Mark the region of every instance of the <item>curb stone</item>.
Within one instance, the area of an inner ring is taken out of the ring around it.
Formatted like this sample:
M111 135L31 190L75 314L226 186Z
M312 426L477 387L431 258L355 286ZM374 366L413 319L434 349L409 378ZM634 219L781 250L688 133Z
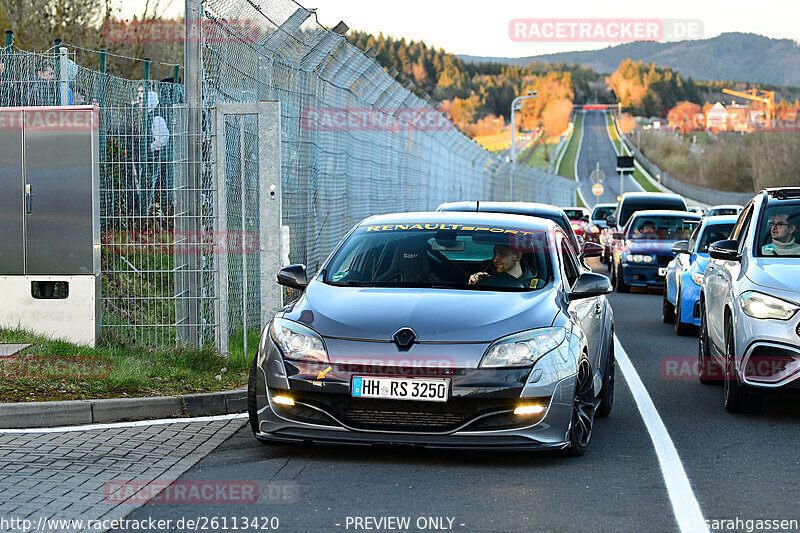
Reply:
M78 400L44 402L0 403L0 429L41 428L165 418L209 416L246 412L247 406L247 388L243 387L235 390L175 396Z

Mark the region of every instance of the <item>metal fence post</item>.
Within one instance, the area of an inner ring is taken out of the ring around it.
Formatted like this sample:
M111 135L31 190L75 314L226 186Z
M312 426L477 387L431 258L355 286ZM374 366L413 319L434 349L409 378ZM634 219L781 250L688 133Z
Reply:
M200 338L200 325L201 321L199 300L201 284L201 256L200 221L202 200L201 196L202 176L201 162L202 154L202 58L200 42L202 35L202 0L185 0L185 81L187 108L187 174L186 187L182 194L185 205L180 207L185 210L187 221L187 253L184 258L186 267L186 277L184 287L186 294L186 325L182 330L182 338L187 344L198 345Z
M261 287L261 330L267 325L275 313L282 305L282 287L275 282L275 277L281 266L280 260L282 213L281 160L281 105L279 101L262 101L258 103L259 156L259 179L258 183L260 203L259 226L259 243Z
M59 53L59 105L64 106L70 105L69 96L68 63L68 51L66 47L61 47L58 49Z

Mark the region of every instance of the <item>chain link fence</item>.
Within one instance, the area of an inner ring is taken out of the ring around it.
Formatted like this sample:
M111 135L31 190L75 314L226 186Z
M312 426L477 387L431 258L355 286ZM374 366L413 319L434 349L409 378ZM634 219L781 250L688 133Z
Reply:
M199 69L203 96L198 108L187 103L187 87L166 81L124 79L78 65L74 51L35 53L5 47L0 64L0 106L94 104L99 106L102 256L102 334L108 341L163 346L181 342L204 345L226 335L233 350L238 338L250 338L253 349L265 319L261 307L263 268L253 247L263 226L265 200L259 196L259 153L266 149L253 115L226 115L221 129L214 122L214 108L220 102L280 101L280 158L283 225L288 226L291 241L290 262L305 263L313 273L353 223L375 213L433 210L439 203L461 199L503 200L532 201L569 205L574 202L576 182L512 163L481 149L434 108L342 36L319 26L313 13L290 0L269 0L259 4L237 0L205 0L202 6L201 64L188 63L187 69ZM226 320L219 318L219 283L225 283ZM224 175L214 175L215 162L224 157ZM223 131L223 144L214 141L214 131ZM225 236L215 231L223 216ZM222 321L228 330L216 330ZM195 129L192 116L200 116Z
M571 205L575 196L575 182L501 160L470 140L425 101L393 78L380 64L339 35L319 25L313 12L290 0L268 0L257 3L234 0L204 0L203 97L208 106L220 101L280 100L282 118L282 146L283 218L291 233L291 262L305 263L312 272L318 269L330 251L353 224L369 215L397 211L421 211L435 209L439 203L461 199L508 200L512 180L515 200Z

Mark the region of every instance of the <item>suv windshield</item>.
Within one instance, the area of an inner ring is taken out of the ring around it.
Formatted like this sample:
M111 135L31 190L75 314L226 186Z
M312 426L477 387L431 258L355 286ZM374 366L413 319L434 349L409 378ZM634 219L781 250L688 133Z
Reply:
M624 226L630 218L636 211L651 210L665 210L686 211L686 206L682 199L668 198L657 200L638 201L634 200L624 202L621 206L621 216L617 222L620 226Z
M656 240L673 240L675 241L688 239L694 226L691 222L696 221L690 219L688 225L683 217L651 215L642 215L634 218L631 222L628 232L628 239L637 240L651 239Z
M791 256L796 257L800 256L800 245L797 241L800 227L800 200L772 200L762 213L757 236L756 249L757 255L766 257L775 256Z
M385 287L413 287L447 289L505 290L518 291L540 290L552 277L550 255L546 232L502 227L480 227L457 224L427 223L408 223L358 227L347 239L336 252L325 270L324 282L333 285Z

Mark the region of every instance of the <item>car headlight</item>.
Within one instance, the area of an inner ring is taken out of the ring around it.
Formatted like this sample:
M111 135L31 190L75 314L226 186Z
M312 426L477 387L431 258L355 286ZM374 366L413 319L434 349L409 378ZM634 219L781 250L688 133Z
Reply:
M531 366L540 358L560 345L566 338L566 329L561 327L530 330L496 340L487 350L482 359L479 367L508 367Z
M272 337L286 359L328 363L329 359L324 343L320 335L304 325L291 321L279 318L275 318L272 323Z
M760 319L770 319L787 320L791 318L800 308L796 305L787 301L761 293L749 291L744 293L738 298L742 309L748 316Z
M650 263L654 262L653 256L649 255L635 254L631 254L627 256L627 262L638 263Z
M699 286L702 286L704 279L704 274L700 273L693 273L691 277L694 282Z
M599 226L593 225L589 228L589 230L591 233L596 234L600 232Z

